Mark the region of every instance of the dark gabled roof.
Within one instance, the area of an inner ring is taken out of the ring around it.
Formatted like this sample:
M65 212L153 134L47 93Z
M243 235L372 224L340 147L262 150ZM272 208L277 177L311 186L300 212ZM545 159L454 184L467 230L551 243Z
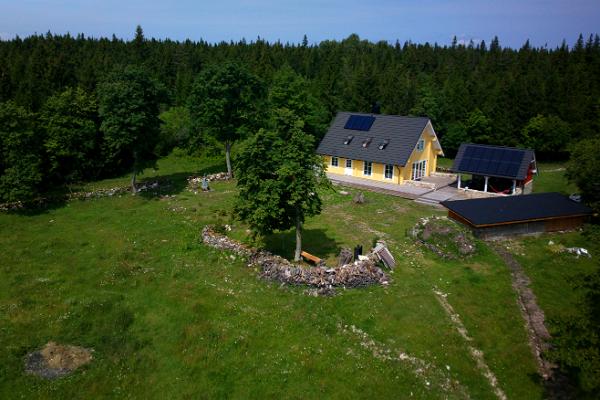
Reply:
M453 164L452 171L458 173L465 173L520 180L524 180L527 176L529 169L530 163L535 160L535 155L533 150L500 146L473 144L467 144L463 143L460 146Z
M429 121L429 118L388 115L352 113L348 112L339 112L336 116L324 138L318 146L317 153L321 154L393 165L404 166L414 149L420 136ZM346 124L351 116L359 116L376 117L369 130L345 129ZM362 143L372 137L369 144L365 148ZM343 144L351 134L353 137L348 144ZM387 140L388 142L382 150L378 148Z
M572 216L591 215L592 211L589 207L576 202L561 194L552 192L548 193L497 197L441 202L442 205L476 227L481 226L516 223L527 221L550 219Z

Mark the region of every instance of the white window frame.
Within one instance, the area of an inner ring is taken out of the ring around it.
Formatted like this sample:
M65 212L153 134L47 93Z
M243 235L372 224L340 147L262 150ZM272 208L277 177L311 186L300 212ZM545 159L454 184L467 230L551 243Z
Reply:
M417 144L416 150L419 151L423 151L425 146L425 144L424 139L419 139L418 143Z
M366 176L371 176L372 174L372 162L363 161L363 175Z
M352 159L346 159L345 164L345 168L352 168Z
M389 164L386 164L384 168L384 178L387 179L393 179L394 175L394 166ZM388 174L388 166L391 172L391 173L389 177L387 176Z
M332 156L331 159L331 166L336 167L340 166L339 165L339 158L334 156Z
M427 176L427 164L428 164L427 160L418 160L420 161L413 162L412 167L411 176L411 180L418 180L422 178Z

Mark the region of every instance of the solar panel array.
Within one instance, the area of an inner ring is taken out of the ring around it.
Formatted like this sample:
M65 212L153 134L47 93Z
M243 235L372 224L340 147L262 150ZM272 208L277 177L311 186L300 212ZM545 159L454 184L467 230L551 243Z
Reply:
M375 117L370 116L354 115L350 115L344 127L346 129L356 130L363 131L369 131L375 120Z
M525 152L523 150L503 148L499 148L468 146L465 150L459 166L460 171L479 175L515 178L517 177Z

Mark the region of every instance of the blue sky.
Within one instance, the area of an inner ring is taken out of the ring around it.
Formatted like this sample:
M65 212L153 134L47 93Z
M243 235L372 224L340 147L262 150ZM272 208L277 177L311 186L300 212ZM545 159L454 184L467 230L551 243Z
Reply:
M329 39L342 39L355 32L362 38L372 40L425 42L449 44L455 35L461 40L487 41L497 34L503 46L520 47L528 38L534 46L558 46L564 38L571 46L580 34L600 33L600 0L447 0L398 0L394 1L316 0L290 1L282 0L214 0L210 1L172 0L120 0L87 1L83 0L0 0L0 37L5 39L50 31L54 33L81 33L94 37L115 35L127 39L131 38L137 24L142 26L147 37L197 40L201 38L210 42L245 39L249 41L259 36L270 41L299 42L306 33L311 43Z

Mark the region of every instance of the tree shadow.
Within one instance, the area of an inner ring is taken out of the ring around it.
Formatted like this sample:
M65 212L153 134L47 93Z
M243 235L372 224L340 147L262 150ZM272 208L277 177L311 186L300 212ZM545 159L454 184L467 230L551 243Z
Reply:
M138 189L146 187L147 188L138 192L139 196L147 199L151 199L166 195L173 195L181 193L187 189L189 177L200 177L219 172L223 172L223 166L220 164L215 164L193 172L180 172L167 175L163 175L156 177L152 177L141 179L138 183ZM156 188L151 187L156 183L158 184Z
M320 258L325 259L329 257L334 257L338 255L341 249L341 244L331 237L327 235L326 231L322 229L305 229L302 234L302 250L310 253ZM274 233L265 237L264 240L266 250L290 260L294 258L295 244L295 229Z
M578 388L570 377L563 371L558 368L553 370L553 375L550 379L544 380L539 374L535 373L528 374L530 379L536 383L542 386L544 393L543 399L556 400L570 400L580 398L582 394L578 392Z
M220 163L216 163L194 171L187 171L151 177L142 177L138 181L137 185L138 189L145 188L136 195L145 199L157 199L162 196L178 194L186 190L188 177L193 176L201 176L224 171L224 166ZM80 184L57 188L36 200L23 202L24 207L6 211L6 213L27 216L33 216L45 214L52 210L64 207L68 202L77 201L85 201L89 198L84 197L75 199L69 199L70 194L83 191L84 185ZM88 199L93 199L106 196L92 196Z
M3 213L24 216L35 216L45 214L52 210L64 207L68 201L65 194L53 194L52 197L27 201L23 201L23 208L16 208L5 211Z

